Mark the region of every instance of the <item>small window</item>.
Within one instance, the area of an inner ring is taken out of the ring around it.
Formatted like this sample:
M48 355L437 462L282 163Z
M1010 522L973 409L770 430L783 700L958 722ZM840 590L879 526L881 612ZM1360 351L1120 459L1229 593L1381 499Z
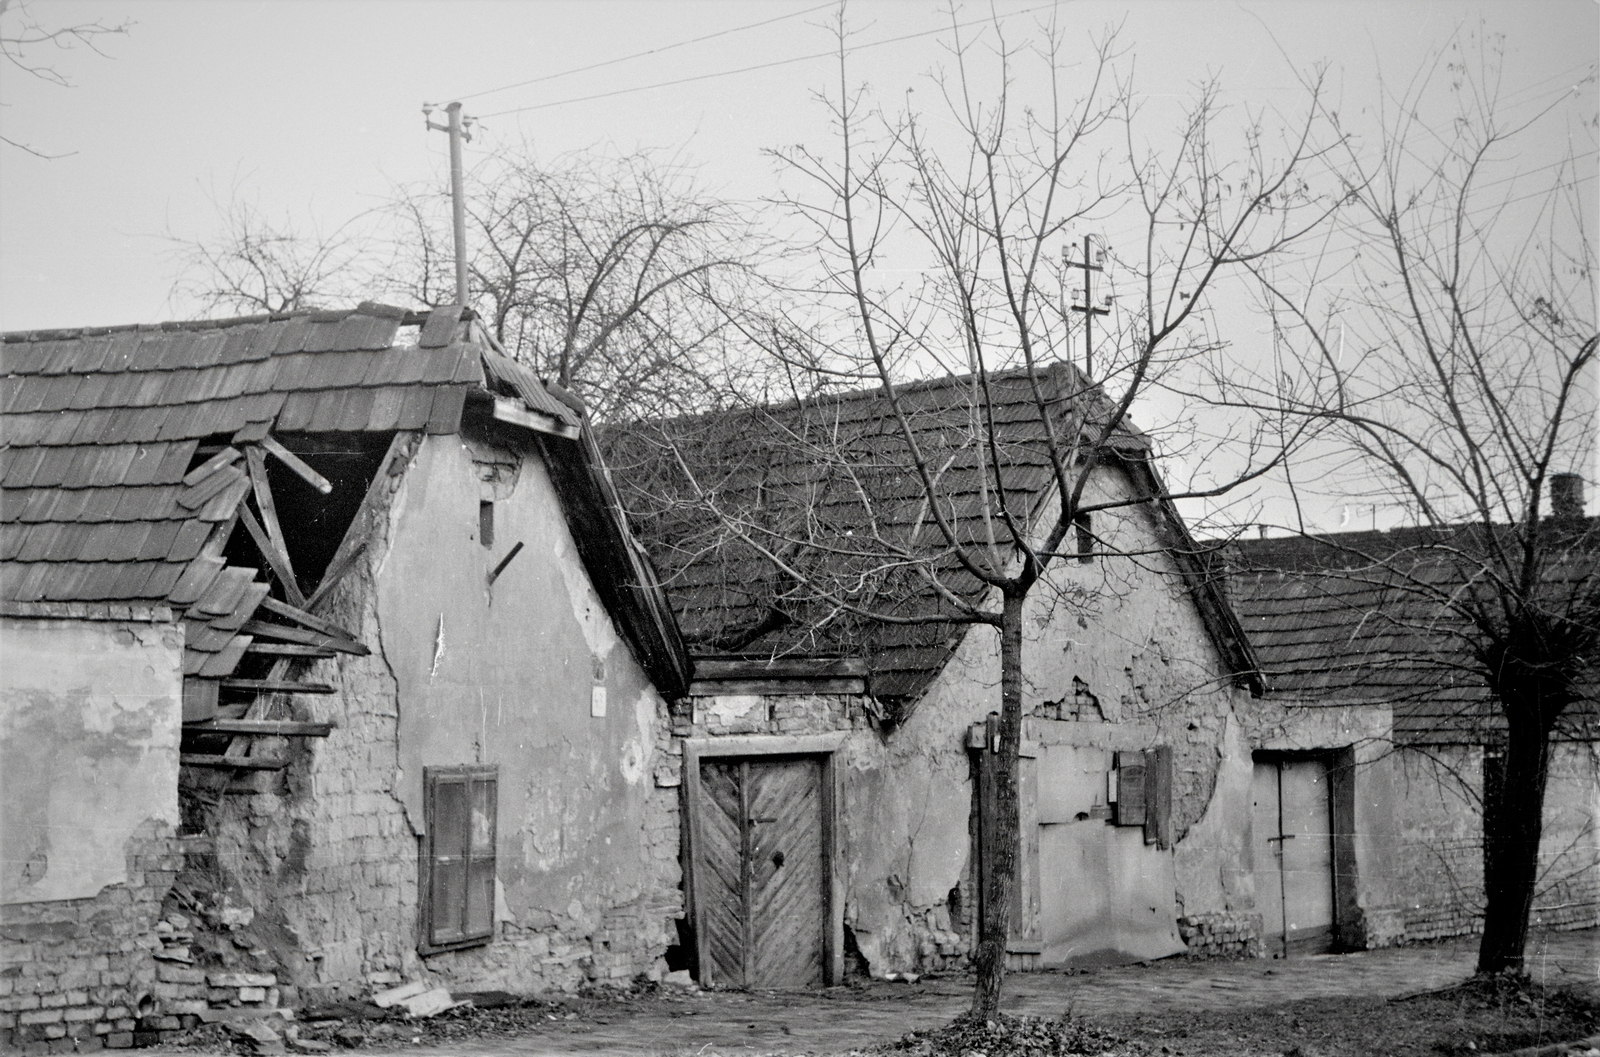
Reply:
M424 847L423 953L487 943L493 935L496 862L497 767L489 766L424 768L426 833Z
M479 542L485 548L493 547L495 530L494 517L494 503L490 501L480 501L479 508Z
M1077 561L1081 563L1090 563L1093 558L1094 537L1092 532L1091 515L1086 513L1079 513L1074 518L1074 524L1076 537Z

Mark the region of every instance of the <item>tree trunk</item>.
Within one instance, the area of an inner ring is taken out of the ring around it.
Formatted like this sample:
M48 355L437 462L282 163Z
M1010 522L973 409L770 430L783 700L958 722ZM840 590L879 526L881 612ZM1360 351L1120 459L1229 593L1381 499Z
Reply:
M1009 916L1015 882L1019 841L1018 770L1022 705L1021 692L1022 615L1024 594L1006 591L1003 596L1001 632L1001 705L998 752L993 745L985 745L983 766L992 768L992 780L985 782L993 797L992 809L986 807L981 829L980 852L987 860L981 873L984 888L980 902L979 935L972 1014L982 1020L992 1019L998 1014L1009 927Z
M1496 781L1490 781L1489 760L1485 761L1484 832L1484 885L1486 901L1484 925L1477 966L1478 973L1521 972L1537 875L1543 806L1550 759L1549 732L1537 708L1519 708L1511 701L1506 711L1509 721L1502 767Z

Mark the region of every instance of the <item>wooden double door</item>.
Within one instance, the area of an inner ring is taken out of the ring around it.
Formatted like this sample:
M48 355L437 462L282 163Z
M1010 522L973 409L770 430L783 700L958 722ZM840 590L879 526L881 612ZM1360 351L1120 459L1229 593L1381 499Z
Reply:
M816 756L750 756L700 759L693 843L693 882L700 982L712 986L794 989L820 987L827 983L829 899L827 760Z
M1256 903L1263 920L1262 950L1270 957L1331 951L1335 937L1335 880L1330 767L1324 758L1257 757L1252 780L1253 850Z

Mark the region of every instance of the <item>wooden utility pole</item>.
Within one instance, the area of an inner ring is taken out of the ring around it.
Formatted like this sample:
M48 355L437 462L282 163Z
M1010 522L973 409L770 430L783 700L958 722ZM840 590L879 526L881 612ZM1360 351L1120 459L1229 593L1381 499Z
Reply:
M448 122L444 126L431 121L432 104L424 104L426 127L431 130L447 132L449 136L456 299L457 303L464 306L468 303L468 288L465 228L464 178L462 154L462 142L471 140L470 132L465 129L472 119L463 119L460 102L450 102L446 108Z
M1084 374L1093 381L1092 362L1092 320L1095 315L1106 315L1110 309L1106 307L1095 307L1093 303L1092 274L1103 271L1103 267L1097 264L1092 264L1090 257L1091 236L1085 235L1083 242L1083 259L1081 264L1071 264L1069 255L1069 266L1081 268L1084 272L1083 305L1072 305L1072 311L1085 313L1085 349Z

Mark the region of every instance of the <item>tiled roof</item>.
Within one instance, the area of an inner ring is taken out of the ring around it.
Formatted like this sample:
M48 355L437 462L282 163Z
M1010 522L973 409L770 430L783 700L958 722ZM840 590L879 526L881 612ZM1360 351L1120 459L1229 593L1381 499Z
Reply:
M939 530L930 522L891 402L880 391L867 390L772 407L682 419L612 435L608 456L640 534L659 568L686 639L706 653L817 654L859 656L868 661L874 695L907 701L924 691L959 645L969 625L936 619L957 610L910 565L885 571L884 553L899 545L926 555ZM977 419L973 379L948 377L903 387L898 393L958 539L981 546L988 537L995 481L985 483L986 429L991 420L1009 506L1030 534L1054 524L1053 477L1041 415L1025 373L992 374L986 416ZM840 586L876 612L934 622L890 625L837 613L775 572L772 561L733 537L697 503L677 464L680 455L693 469L699 485L725 512L747 520L786 561L805 567L809 577ZM1039 372L1040 394L1060 435L1071 438L1072 423L1107 415L1110 402L1064 361ZM988 589L950 555L937 562L942 585L969 605L982 601ZM1148 483L1147 440L1131 426L1117 430L1109 445L1127 466L1143 467ZM1004 523L993 522L1002 562L1010 555ZM1184 540L1188 538L1174 512L1166 511ZM804 548L783 544L797 536L809 542Z
M1407 529L1237 541L1230 550L1228 581L1232 601L1257 652L1268 685L1274 693L1312 703L1375 702L1394 706L1396 738L1409 743L1474 743L1501 724L1473 654L1474 632L1459 612L1419 592L1415 585L1461 593L1469 575L1483 567L1470 556L1482 553L1483 527L1471 525L1449 530ZM1600 553L1592 546L1556 549L1557 558L1545 572L1544 589L1552 599L1600 571ZM1591 668L1585 681L1587 704L1572 710L1567 726L1572 732L1588 727L1600 697L1600 673Z
M186 673L208 678L230 674L251 638L238 633L269 591L254 569L227 566L220 554L251 483L238 447L273 433L384 433L400 430L457 431L469 390L494 390L575 426L578 416L544 392L537 379L472 337L459 307L418 314L368 303L347 311L317 311L193 323L0 334L0 560L0 601L19 614L35 603L168 605L187 625ZM222 453L196 465L202 441L223 446Z

